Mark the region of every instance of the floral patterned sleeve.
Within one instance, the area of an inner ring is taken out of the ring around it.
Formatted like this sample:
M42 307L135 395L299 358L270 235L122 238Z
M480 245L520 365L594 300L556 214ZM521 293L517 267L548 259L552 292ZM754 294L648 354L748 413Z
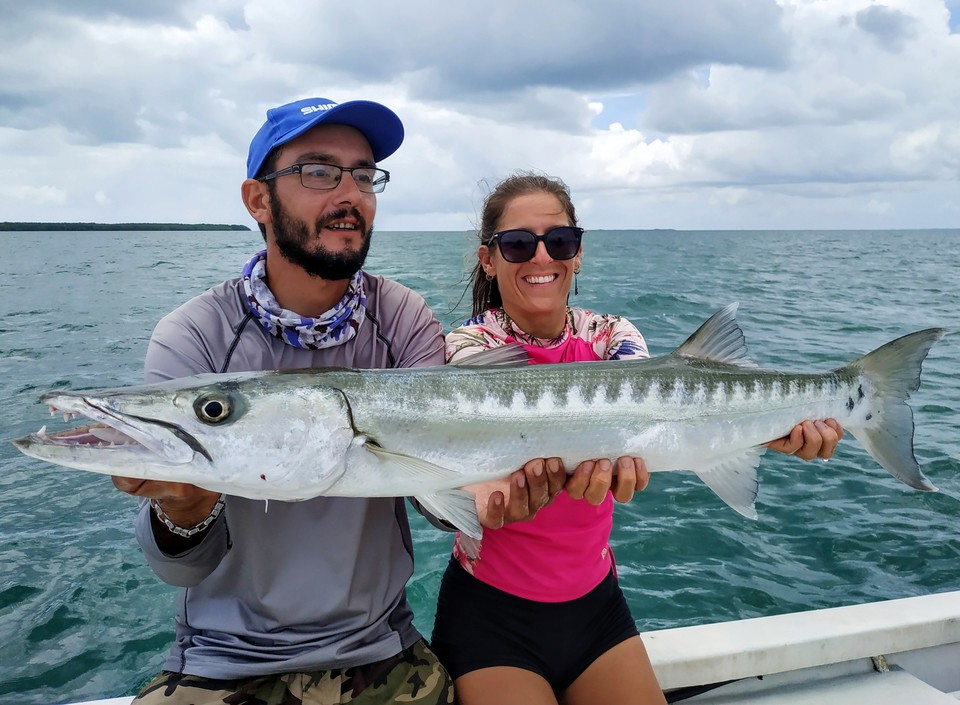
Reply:
M466 321L446 335L445 342L445 359L447 363L459 361L472 354L504 345L509 336L497 316L498 309L490 309Z
M609 316L611 331L610 339L606 357L611 360L618 360L636 358L648 358L649 354L646 342L637 328L628 320L619 316Z
M481 325L466 325L455 329L445 336L445 358L447 363L456 362L478 352L502 345L502 341L489 334Z
M618 360L649 357L646 343L639 331L630 321L620 316L593 313L582 309L571 309L573 327L577 335L590 343L599 359Z

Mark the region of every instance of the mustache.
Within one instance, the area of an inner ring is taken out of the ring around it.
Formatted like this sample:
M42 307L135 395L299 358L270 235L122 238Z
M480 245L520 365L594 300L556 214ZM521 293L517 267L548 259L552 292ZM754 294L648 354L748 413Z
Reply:
M315 225L317 233L332 222L346 218L351 217L357 221L359 229L362 233L366 233L368 229L366 220L356 208L353 207L349 208L342 208L322 216L316 221Z

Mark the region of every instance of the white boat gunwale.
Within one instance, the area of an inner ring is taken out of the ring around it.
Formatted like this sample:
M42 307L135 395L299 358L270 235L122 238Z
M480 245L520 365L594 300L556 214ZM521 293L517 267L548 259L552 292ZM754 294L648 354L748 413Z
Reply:
M890 692L890 703L902 703L907 696L911 705L960 701L960 591L948 592L754 618L643 632L642 637L662 688L671 696L692 703L764 703L855 702L881 703L876 693ZM131 696L76 703L72 705L130 705Z

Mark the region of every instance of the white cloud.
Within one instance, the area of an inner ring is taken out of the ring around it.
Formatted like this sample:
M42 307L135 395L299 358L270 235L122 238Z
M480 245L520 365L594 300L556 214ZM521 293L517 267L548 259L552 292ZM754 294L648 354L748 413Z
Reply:
M671 140L646 139L640 131L624 129L619 123L613 123L607 131L598 133L590 139L590 152L584 175L586 182L595 182L595 188L632 186L637 185L652 187L674 183L682 170L691 148L690 141L682 136Z
M890 212L892 208L892 204L888 202L875 199L870 199L866 205L866 211L880 215L885 215Z
M58 205L62 204L66 201L67 195L65 191L56 187L45 185L34 186L14 185L5 192L7 199L39 206ZM4 194L0 192L0 199Z
M471 226L484 190L479 183L522 167L562 176L573 188L584 224L593 227L909 227L956 226L960 196L960 41L957 0L779 0L694 0L684 3L561 0L463 5L373 0L357 5L271 0L185 0L162 2L38 0L9 9L0 30L0 136L0 177L16 186L0 197L7 220L250 222L238 198L248 144L269 106L300 97L378 100L394 108L406 123L407 143L383 165L395 174L378 210L378 229L465 229Z

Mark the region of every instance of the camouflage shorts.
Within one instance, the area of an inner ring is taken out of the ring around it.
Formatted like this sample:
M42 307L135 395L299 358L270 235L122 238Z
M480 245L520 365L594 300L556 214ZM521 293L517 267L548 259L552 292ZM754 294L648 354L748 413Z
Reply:
M145 686L134 701L132 705L332 705L336 704L367 705L386 703L414 703L418 705L450 704L454 702L452 680L424 641L420 640L399 654L386 660L359 667L310 672L277 674L240 680L216 680L164 671Z

